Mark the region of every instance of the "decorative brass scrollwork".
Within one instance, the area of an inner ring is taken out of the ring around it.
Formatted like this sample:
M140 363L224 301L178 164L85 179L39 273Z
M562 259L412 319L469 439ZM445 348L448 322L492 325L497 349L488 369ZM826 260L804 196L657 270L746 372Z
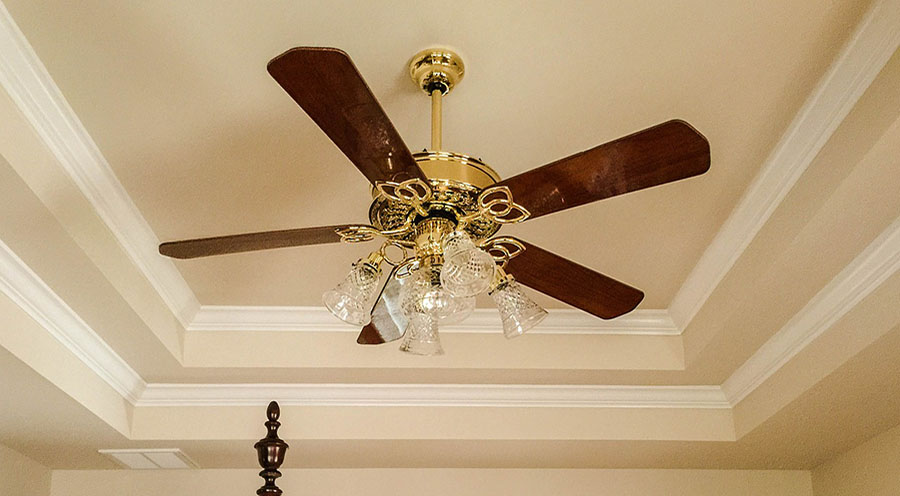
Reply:
M501 236L486 240L479 246L492 256L501 266L505 266L508 261L525 251L525 246L515 238Z
M335 230L341 237L341 242L354 243L370 241L377 235L393 240L399 245L411 248L415 244L407 237L416 227L415 222L417 218L429 216L428 206L435 198L431 185L420 179L411 179L403 182L381 181L376 183L375 187L379 194L388 200L413 207L405 212L403 224L393 222L390 230L380 230L372 226L352 226ZM457 229L474 223L512 224L526 220L530 215L528 210L514 202L509 188L504 186L494 186L481 191L476 198L470 200L474 203L468 210L468 214L457 218ZM510 252L505 252L503 247L497 249L493 254L501 260L507 260L524 249L513 239L508 245L513 247ZM445 204L443 198L437 203Z
M376 236L381 235L380 231L371 226L358 225L335 229L335 231L341 238L341 242L346 243L359 243L373 240Z
M394 276L398 279L404 279L412 275L419 268L420 262L417 258L408 258L399 264Z
M530 212L520 205L516 204L513 200L512 194L508 187L504 186L495 186L486 189L480 193L478 200L481 213L497 223L504 224L508 224L521 222L525 220L530 216Z
M393 266L398 266L410 259L407 248L396 241L392 240L386 240L382 245L378 252L386 263ZM399 257L392 257L387 252L388 247L393 247L400 250Z
M340 236L342 243L358 243L371 241L377 236L379 236L391 239L399 235L403 235L413 229L413 218L411 215L403 225L396 229L390 230L380 230L371 226L357 225L334 229L336 233ZM391 240L397 247L401 247L404 243L411 246L411 243L405 242L398 240Z
M494 186L485 189L478 195L478 211L459 219L463 223L468 222L478 217L486 218L499 224L511 224L521 222L530 217L530 212L522 206L514 202L511 191L505 186Z
M410 205L418 212L423 215L427 215L427 210L422 205L432 199L432 190L430 185L425 181L419 178L414 178L399 183L391 181L379 181L374 184L379 193L389 199Z

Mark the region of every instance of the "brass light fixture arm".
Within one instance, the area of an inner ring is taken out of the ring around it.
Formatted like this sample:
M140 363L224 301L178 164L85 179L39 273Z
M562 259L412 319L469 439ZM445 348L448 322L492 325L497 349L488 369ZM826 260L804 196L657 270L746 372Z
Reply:
M383 261L392 266L398 266L407 262L410 258L407 248L395 240L387 239L383 243L377 252L378 256ZM388 247L394 247L400 249L400 254L399 258L392 258L387 252Z
M419 259L415 257L409 257L399 264L395 276L398 279L404 279L412 275L414 271L418 270L420 263Z
M501 290L506 287L514 281L514 277L506 272L503 265L502 265L497 268L494 275L494 279L491 284L488 294L493 294L496 290Z
M409 244L392 238L400 237L414 229L412 216L410 216L402 226L396 229L388 230L380 230L372 226L351 226L344 228L339 228L334 231L340 236L342 243L359 243L371 241L378 236L387 238L389 243L399 247Z
M525 251L525 246L515 238L503 236L498 236L484 241L478 246L492 256L501 267L505 267L508 261Z
M339 235L342 243L359 243L371 241L377 236L382 235L379 230L371 226L350 226L348 227L335 229L335 233Z

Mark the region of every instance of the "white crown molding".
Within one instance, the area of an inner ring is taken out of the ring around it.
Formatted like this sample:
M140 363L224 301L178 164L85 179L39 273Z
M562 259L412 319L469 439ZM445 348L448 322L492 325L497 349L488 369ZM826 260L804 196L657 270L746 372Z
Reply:
M137 407L168 406L222 406L263 405L275 398L285 405L324 406L462 406L674 408L729 408L730 404L719 386L587 386L555 385L478 385L332 384L148 384L84 321L6 245L0 241L0 289L64 346L125 399Z
M900 42L900 0L882 0L874 5L857 28L853 36L818 84L765 162L761 170L674 297L669 310L677 326L684 330L741 255L890 58Z
M203 305L187 328L188 331L255 331L346 332L359 333L359 327L348 325L340 321L322 307L211 306ZM547 318L529 334L615 334L646 335L678 335L679 331L665 310L639 310L613 320L602 320L579 310L563 309L551 309ZM497 333L501 327L499 317L495 309L477 309L463 323L441 328L442 333Z
M148 384L83 320L35 273L4 243L0 240L0 289L73 354L126 400L137 407L168 406L220 406L263 405L275 398L285 405L325 406L463 406L650 408L729 408L730 404L719 386L587 386L555 385L504 385L306 384ZM335 320L328 314L329 323Z
M187 325L199 306L195 296L172 262L160 256L156 251L159 241L115 175L99 149L69 105L4 5L0 1L0 82L25 117L99 215L139 269L150 282L182 324Z
M457 406L687 408L727 408L738 403L777 371L900 268L900 222L899 218L859 255L721 386L606 386L464 385L240 384L148 384L120 357L17 256L0 241L0 289L124 398L136 406L215 406L260 405L274 398L288 405L403 406Z
M606 386L532 385L442 385L264 384L147 384L101 338L4 244L0 241L0 289L27 312L53 336L123 397L136 406L224 406L261 405L274 398L287 405L402 406L465 406L643 408L729 408L740 401L900 268L900 222L899 218L822 290L782 329L728 379L723 386Z
M262 406L275 399L283 406L399 406L426 407L535 407L650 408L730 408L730 404L719 386L597 386L563 385L459 385L433 384L418 385L396 384L209 384L197 385L175 384L149 384L137 403L137 407L250 406Z
M737 404L758 387L829 328L892 275L900 269L900 217L811 299L805 307L792 318L771 338L765 343L725 381L722 387L732 404Z
M36 274L4 243L0 240L0 290L19 306L51 335L124 398L133 403L137 401L144 389L145 383L137 373Z

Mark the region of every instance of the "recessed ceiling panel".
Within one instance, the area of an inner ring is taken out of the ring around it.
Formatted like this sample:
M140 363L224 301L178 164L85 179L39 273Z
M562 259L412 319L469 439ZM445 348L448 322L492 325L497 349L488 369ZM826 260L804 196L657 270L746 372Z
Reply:
M672 118L684 118L707 136L712 146L712 169L705 176L614 198L509 228L509 232L646 291L642 309L665 307L869 2L771 1L756 2L558 2L523 5L486 2L328 2L316 3L279 1L243 3L85 0L81 2L10 0L5 3L153 229L162 240L364 221L370 199L367 181L266 73L266 62L293 45L338 46L349 53L411 150L428 146L430 106L405 73L409 57L428 45L442 44L458 50L466 61L466 79L445 99L444 148L484 158L504 178ZM178 266L203 304L260 305L320 305L320 296L366 248L328 245L178 262Z

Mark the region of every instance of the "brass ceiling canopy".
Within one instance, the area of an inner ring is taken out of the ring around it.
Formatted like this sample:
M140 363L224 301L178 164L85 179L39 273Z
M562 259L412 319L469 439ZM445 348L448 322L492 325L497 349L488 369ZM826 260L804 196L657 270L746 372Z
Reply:
M376 345L402 338L401 351L424 355L443 354L437 327L463 320L474 310L476 294L489 293L497 305L505 337L515 337L535 326L548 314L520 289L524 285L606 320L632 311L644 297L642 291L519 239L495 235L503 224L517 223L622 194L706 173L710 165L709 143L688 123L675 119L503 180L492 168L479 159L442 149L442 101L463 79L466 67L459 55L443 47L419 51L408 64L410 78L431 100L431 147L420 153L411 153L347 54L337 48L297 47L269 61L268 72L372 184L373 201L369 210L370 225L350 224L251 233L163 243L158 248L163 255L181 259L326 243L361 243L383 237L381 246L358 260L344 280L323 296L323 303L338 319L363 327L356 342ZM386 283L381 284L383 265L391 266Z
M421 51L414 55L409 64L409 73L414 83L430 96L435 89L440 89L443 95L448 94L462 79L465 73L465 66L460 56L451 50L444 48L430 48Z

